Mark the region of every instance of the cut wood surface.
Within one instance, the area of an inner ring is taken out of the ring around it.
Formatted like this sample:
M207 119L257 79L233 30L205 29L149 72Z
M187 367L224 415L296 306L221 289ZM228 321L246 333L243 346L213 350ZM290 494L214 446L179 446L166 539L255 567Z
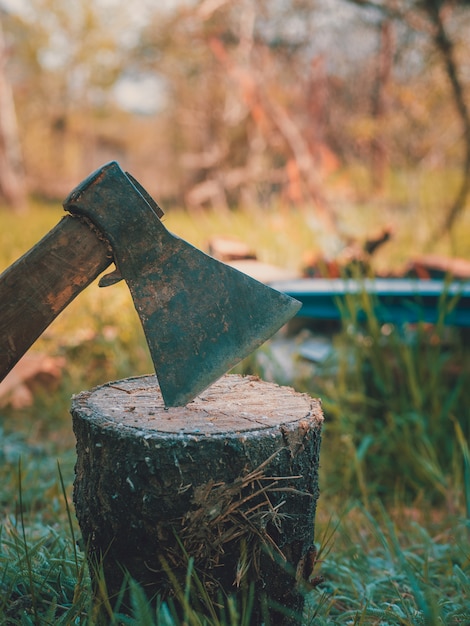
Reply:
M314 560L314 520L318 489L318 470L322 417L320 403L305 394L251 377L227 375L185 407L165 409L155 376L139 377L110 383L73 397L72 412L77 444L77 459L74 497L77 514L91 565L102 564L110 597L119 593L123 580L122 568L126 569L145 589L150 597L171 595L172 589L168 576L169 569L183 586L189 557L193 557L196 570L208 593L216 600L219 594L237 594L255 584L256 598L252 624L261 623L267 609L276 624L297 624L303 603L302 592L309 586ZM287 616L277 613L272 601L287 608Z
M93 411L93 422L99 423L104 430L109 429L135 430L144 429L146 435L152 437L153 431L159 439L163 433L179 435L183 434L196 436L217 434L230 435L278 426L283 423L294 423L312 414L312 399L306 394L286 393L286 388L260 380L255 377L227 376L215 383L193 401L184 407L165 408L155 377L140 377L109 383L89 392L84 392L75 398L74 404L86 402L87 407Z
M257 259L255 252L243 241L233 236L225 235L218 235L210 238L208 242L208 253L215 258L223 262L228 262L241 259Z

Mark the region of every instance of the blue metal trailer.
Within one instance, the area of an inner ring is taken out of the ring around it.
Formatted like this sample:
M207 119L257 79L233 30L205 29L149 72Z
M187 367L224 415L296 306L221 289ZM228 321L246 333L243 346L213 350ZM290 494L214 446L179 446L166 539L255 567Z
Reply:
M307 279L286 280L271 282L271 286L301 301L303 305L296 317L324 320L338 320L345 317L356 315L363 319L371 309L380 322L398 324L424 322L434 323L441 322L447 325L470 326L470 281L451 281L432 279L381 278L369 279L332 279L315 278Z

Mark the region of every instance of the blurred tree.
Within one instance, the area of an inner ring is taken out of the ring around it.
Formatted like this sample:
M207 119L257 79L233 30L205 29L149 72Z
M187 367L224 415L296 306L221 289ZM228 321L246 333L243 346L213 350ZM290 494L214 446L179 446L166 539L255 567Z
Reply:
M437 230L433 234L433 239L437 237L443 232L450 231L458 216L464 210L470 189L470 113L465 95L465 91L461 79L454 43L446 27L445 11L452 9L455 4L470 5L469 1L451 2L443 0L427 0L421 3L428 15L434 27L433 38L441 54L452 89L456 107L460 117L465 145L465 157L463 161L461 186L454 201Z
M6 203L16 210L21 210L25 207L26 192L20 143L13 95L6 67L7 52L3 32L1 11L0 14L0 195Z
M443 219L439 221L438 225L431 238L432 242L451 229L459 215L465 208L470 190L470 114L456 48L458 47L458 35L455 31L456 23L465 23L463 10L468 13L466 7L470 5L469 0L347 0L368 10L375 9L388 18L396 20L408 27L427 34L441 58L450 85L455 107L460 119L462 136L465 154L462 160L462 181L455 198Z
M112 97L112 88L125 70L127 49L134 44L125 36L130 11L114 3L96 3L92 0L83 0L79 3L65 3L60 0L27 0L24 11L9 18L8 27L12 41L12 54L10 60L17 98L17 110L27 142L24 158L30 186L35 192L48 197L63 197L77 181L109 156L124 156L119 132L107 131L107 120L116 110Z
M400 4L388 0L369 2L337 0L326 5L299 0L284 2L202 0L164 15L155 15L144 34L138 55L146 60L146 67L164 77L170 109L166 112L169 141L166 145L189 207L209 202L223 207L241 202L265 202L271 197L279 197L292 204L315 203L327 228L334 230L335 215L326 196L326 176L341 165L359 161L370 168L376 190L382 187L388 167L457 163L459 139L442 65L438 65L430 21L422 10L414 10L401 17L390 9ZM452 22L452 37L463 51L469 47L465 40L466 22L460 17ZM436 119L446 123L446 134Z
M323 92L326 97L326 80L323 58L309 53L314 6L312 2L297 0L280 3L240 0L232 2L206 0L192 6L185 6L164 18L156 16L144 34L140 56L148 59L148 68L165 77L170 105L168 124L174 132L169 148L173 153L173 162L181 174L186 202L189 207L197 207L207 203L226 207L239 204L265 204L273 197L281 197L285 203L301 205L309 202L316 206L320 222L329 233L336 231L336 215L325 194L322 178L337 166L337 159L329 148L323 135L325 100L317 96Z
M383 191L389 158L387 141L381 133L381 129L389 113L390 103L390 97L389 93L392 76L394 45L394 28L391 19L384 19L380 26L380 49L378 54L377 69L375 85L372 95L372 113L374 118L376 131L372 139L371 149L372 155L372 180L375 191Z

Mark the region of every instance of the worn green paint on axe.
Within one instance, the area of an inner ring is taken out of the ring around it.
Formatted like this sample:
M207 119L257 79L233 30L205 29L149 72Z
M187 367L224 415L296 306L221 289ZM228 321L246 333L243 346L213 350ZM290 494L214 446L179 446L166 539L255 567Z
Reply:
M95 172L71 193L63 205L69 212L87 216L109 240L118 271L128 284L145 333L165 404L169 407L185 405L270 337L298 311L301 303L214 259L166 230L149 196L126 175L115 161Z

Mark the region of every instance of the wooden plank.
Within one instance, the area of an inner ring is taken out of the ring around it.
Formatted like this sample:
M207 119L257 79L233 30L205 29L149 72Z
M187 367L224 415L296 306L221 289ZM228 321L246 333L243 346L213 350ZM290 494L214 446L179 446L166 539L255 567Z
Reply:
M444 278L449 275L455 279L466 280L470 280L470 261L462 258L451 258L435 254L429 254L420 256L415 258L408 264L407 271L415 275L419 278Z

